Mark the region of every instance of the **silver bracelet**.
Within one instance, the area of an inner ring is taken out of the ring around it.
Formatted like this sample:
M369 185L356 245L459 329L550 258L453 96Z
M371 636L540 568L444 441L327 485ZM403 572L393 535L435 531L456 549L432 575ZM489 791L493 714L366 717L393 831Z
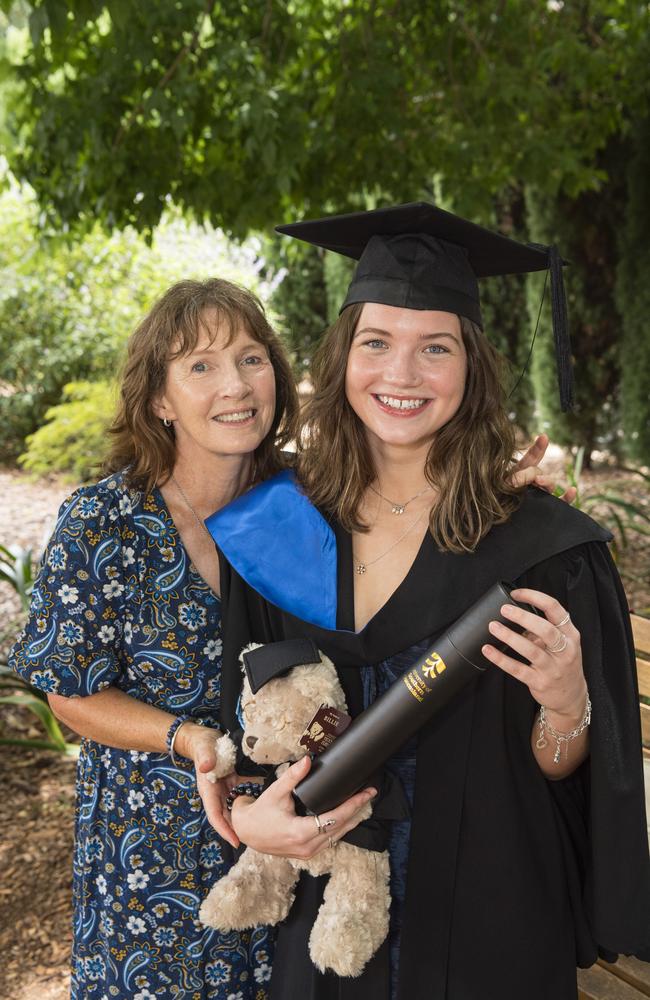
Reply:
M546 717L546 709L544 705L540 705L539 720L539 737L536 742L536 747L543 750L548 744L545 732L555 739L556 745L553 757L553 763L559 764L561 756L561 747L564 742L566 749L566 753L568 757L568 744L582 734L589 726L591 722L592 706L588 693L585 708L581 722L567 734L557 730L549 723Z

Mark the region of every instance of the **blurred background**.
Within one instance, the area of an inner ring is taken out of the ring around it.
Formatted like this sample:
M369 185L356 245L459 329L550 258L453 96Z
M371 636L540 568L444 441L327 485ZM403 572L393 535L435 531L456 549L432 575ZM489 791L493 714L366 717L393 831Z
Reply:
M337 311L351 273L348 260L273 236L274 225L299 218L426 199L522 240L557 244L570 265L565 271L576 380L576 407L570 415L558 412L548 301L543 305L532 359L526 364L542 298L543 275L492 279L484 283L486 331L513 361L511 409L523 443L543 429L554 443L547 471L579 487L578 504L614 531L614 549L632 608L650 616L650 72L649 4L624 0L223 0L33 0L0 0L0 739L1 823L0 997L52 1000L66 996L75 739L58 727L43 701L9 679L5 656L23 620L40 551L61 500L80 482L97 476L123 343L143 312L167 286L178 278L223 275L258 291L291 352L298 381L306 393L313 345Z

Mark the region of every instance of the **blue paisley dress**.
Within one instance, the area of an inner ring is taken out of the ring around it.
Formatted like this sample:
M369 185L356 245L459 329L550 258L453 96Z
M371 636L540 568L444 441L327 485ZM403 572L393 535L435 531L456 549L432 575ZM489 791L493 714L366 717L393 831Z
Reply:
M73 868L74 930L71 1000L169 1000L268 1000L273 941L267 928L226 935L200 926L196 911L208 890L232 863L232 849L216 835L203 813L191 763L181 758L175 768L166 754L117 750L83 738L77 772L76 835ZM12 652L13 669L38 689L71 697L89 695L109 685L167 711L218 725L221 663L220 603L189 560L160 492L147 495L128 488L122 475L114 475L95 485L77 490L63 505L35 587L29 619Z

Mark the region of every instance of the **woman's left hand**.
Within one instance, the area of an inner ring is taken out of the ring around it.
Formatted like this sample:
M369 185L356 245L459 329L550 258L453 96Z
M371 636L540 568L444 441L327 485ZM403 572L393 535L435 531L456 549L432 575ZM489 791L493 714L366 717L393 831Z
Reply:
M572 729L582 717L586 703L587 687L582 664L580 634L571 621L567 611L555 598L535 590L522 588L511 591L513 599L533 606L543 614L538 615L511 604L504 604L501 609L502 616L526 629L523 635L496 621L490 623L489 630L498 640L506 644L529 662L523 663L489 645L482 646L483 655L498 667L526 685L534 699L558 719L553 723L560 729ZM567 719L566 726L562 725L562 719Z

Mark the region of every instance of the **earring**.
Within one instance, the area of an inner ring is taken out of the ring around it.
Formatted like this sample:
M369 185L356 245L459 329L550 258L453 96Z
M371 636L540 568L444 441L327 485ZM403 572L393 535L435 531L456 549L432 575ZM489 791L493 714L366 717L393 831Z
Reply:
M162 420L163 424L165 427L169 427L173 424L171 420L167 418L163 418Z

